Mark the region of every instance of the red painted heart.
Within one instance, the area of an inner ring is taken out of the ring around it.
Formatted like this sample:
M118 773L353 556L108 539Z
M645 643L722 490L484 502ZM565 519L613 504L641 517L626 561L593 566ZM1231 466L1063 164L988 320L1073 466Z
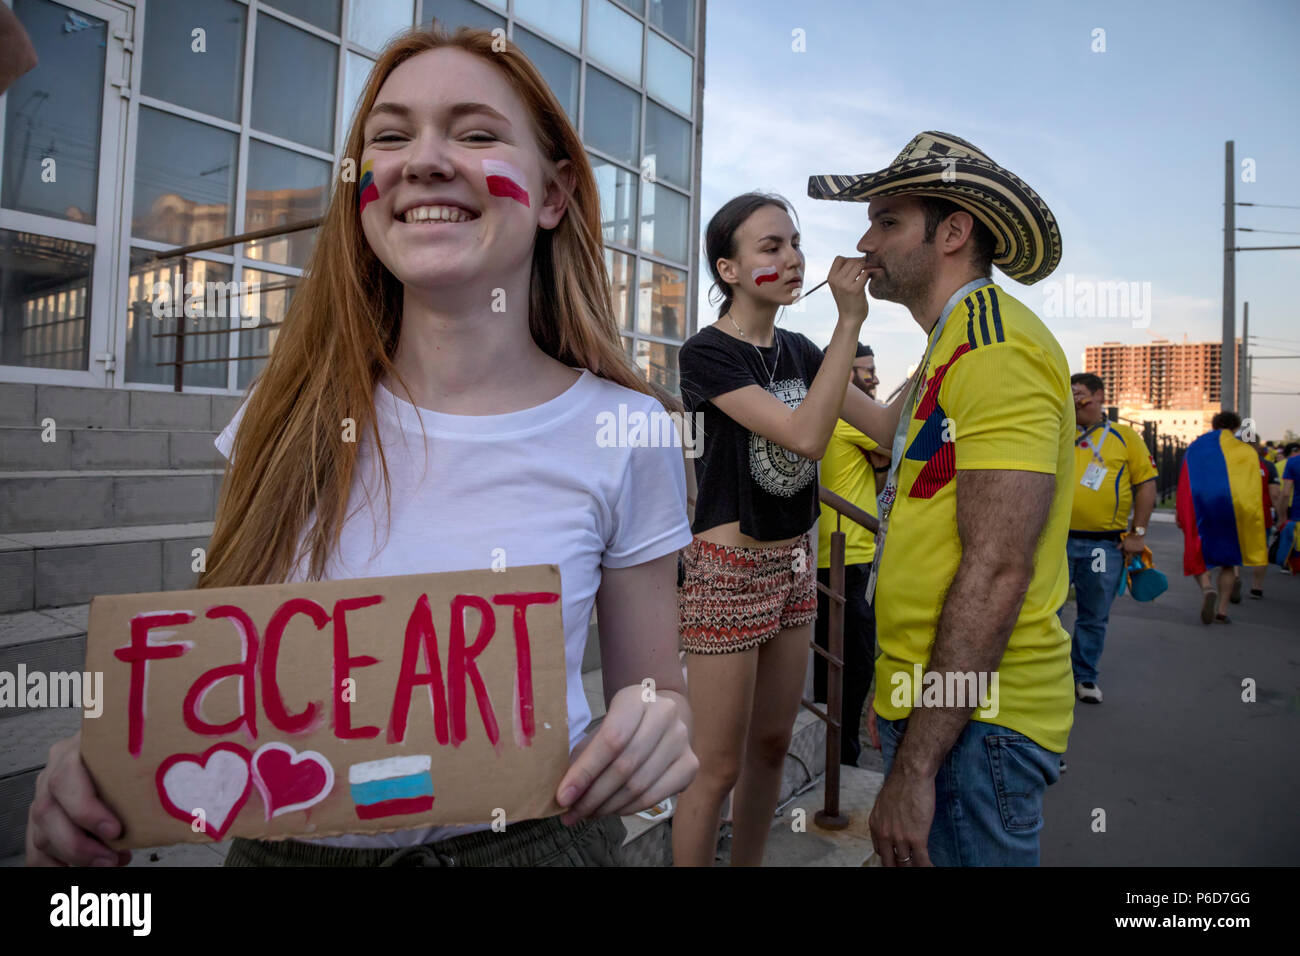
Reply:
M196 823L214 840L221 840L238 815L248 795L250 786L249 764L251 755L246 748L234 743L218 743L201 755L185 753L170 756L159 765L155 776L156 786L162 806L169 815L192 825Z
M334 772L327 758L315 751L305 751L300 754L287 744L271 741L259 748L252 758L253 780L265 804L267 819L312 806L324 799L333 790Z

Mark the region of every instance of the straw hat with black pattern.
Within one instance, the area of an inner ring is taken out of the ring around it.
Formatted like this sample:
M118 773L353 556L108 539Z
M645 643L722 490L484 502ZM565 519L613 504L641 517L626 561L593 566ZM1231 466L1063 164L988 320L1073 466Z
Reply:
M943 198L963 207L991 230L997 243L993 263L1010 277L1028 286L1049 275L1058 265L1063 251L1058 223L1047 205L1026 183L965 140L944 132L928 131L917 135L885 170L857 175L815 175L809 177L808 196L817 199L865 202L874 198L908 194Z

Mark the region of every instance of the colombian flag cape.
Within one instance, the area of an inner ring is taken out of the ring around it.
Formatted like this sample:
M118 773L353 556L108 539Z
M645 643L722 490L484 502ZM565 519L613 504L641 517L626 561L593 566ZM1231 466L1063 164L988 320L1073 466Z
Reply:
M1221 429L1203 435L1191 443L1184 456L1179 484L1180 504L1189 505L1205 564L1209 566L1258 566L1267 564L1265 521L1259 488L1260 476L1258 456L1252 447L1235 438L1230 430Z

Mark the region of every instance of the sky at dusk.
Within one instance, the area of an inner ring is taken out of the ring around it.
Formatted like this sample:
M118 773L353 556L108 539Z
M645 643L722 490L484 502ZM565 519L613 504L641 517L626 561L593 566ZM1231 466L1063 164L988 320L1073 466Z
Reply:
M809 174L864 173L884 168L917 132L934 129L966 138L1029 183L1050 206L1061 227L1065 255L1052 277L1026 287L995 272L995 280L1044 319L1063 347L1073 372L1082 371L1084 346L1105 341L1219 340L1222 320L1224 141L1235 140L1238 202L1300 205L1300 2L1114 2L913 0L907 4L824 0L710 0L707 10L701 230L725 200L750 189L779 192L793 202L803 228L807 289L824 279L835 254L851 255L867 224L865 204L819 201L806 196ZM1242 302L1248 302L1256 356L1300 354L1300 322L1291 296L1300 273L1300 250L1238 253L1237 274L1238 335ZM884 397L924 351L925 336L902 306L873 299L861 338L875 348ZM1300 424L1300 358L1255 362L1253 413L1264 439ZM1148 317L1050 315L1050 300L1067 283L1127 282L1151 291ZM1237 225L1276 232L1238 233L1238 245L1300 245L1300 208L1237 207ZM777 321L825 346L836 322L833 298L825 287L811 295L801 313L787 308ZM700 274L699 326L713 321L706 270ZM794 52L794 30L802 30L806 51Z

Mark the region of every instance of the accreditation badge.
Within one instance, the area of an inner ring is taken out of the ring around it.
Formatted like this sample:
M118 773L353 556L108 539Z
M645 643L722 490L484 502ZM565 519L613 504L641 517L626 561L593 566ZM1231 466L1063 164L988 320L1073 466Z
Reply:
M1108 469L1103 465L1093 462L1088 465L1082 478L1080 484L1094 491L1098 491L1102 488Z

